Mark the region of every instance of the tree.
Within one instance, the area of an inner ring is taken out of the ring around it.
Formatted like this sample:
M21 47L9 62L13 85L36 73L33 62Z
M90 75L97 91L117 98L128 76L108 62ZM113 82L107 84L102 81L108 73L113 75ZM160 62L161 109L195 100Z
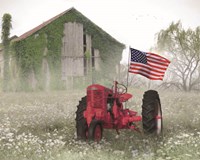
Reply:
M10 38L9 40L10 32L11 27L12 29L11 20L12 18L10 14L6 13L3 15L2 22L2 35L1 39L2 39L3 48L4 52L3 50L4 64L4 77L3 86L3 90L6 91L8 90L9 76L9 52Z
M191 91L196 86L200 84L200 72L198 68L200 67L200 27L198 27L194 30L190 29L185 30L182 26L181 22L180 21L176 23L172 22L168 28L159 32L157 36L157 40L156 49L160 51L165 52L172 56L172 62L170 66L171 76L169 84L174 86L182 90L187 91Z

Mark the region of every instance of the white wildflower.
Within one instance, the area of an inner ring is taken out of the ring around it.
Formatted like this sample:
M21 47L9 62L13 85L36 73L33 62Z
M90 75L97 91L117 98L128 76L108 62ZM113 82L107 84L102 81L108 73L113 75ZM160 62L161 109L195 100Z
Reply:
M10 139L7 141L12 142L14 141L14 139Z
M134 157L138 156L139 152L138 154L138 150L134 150L130 151L132 152L132 157Z

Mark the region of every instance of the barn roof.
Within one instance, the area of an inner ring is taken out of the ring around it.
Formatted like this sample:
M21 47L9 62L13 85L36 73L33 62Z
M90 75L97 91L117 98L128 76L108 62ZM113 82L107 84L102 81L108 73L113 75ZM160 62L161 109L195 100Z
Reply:
M107 33L102 29L95 24L90 20L78 11L73 7L59 14L43 23L34 28L29 31L26 32L14 40L16 41L20 41L27 38L28 37L40 30L52 22L64 15L71 11L73 11L80 14L86 19L93 25L97 28L99 29L97 30L101 32L105 35L109 37L109 39L111 39L120 44L123 46L125 45L119 42L114 38Z
M32 29L31 30L26 32L17 38L16 41L19 41L24 39L28 37L38 31L52 22L63 15L69 11L73 9L74 8L71 8L59 14L43 23L36 27Z

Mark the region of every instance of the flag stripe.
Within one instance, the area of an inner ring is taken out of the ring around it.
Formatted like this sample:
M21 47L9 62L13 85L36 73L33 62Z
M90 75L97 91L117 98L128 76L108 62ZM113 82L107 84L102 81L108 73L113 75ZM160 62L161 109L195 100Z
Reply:
M154 59L148 57L148 59L147 57L148 62L157 64L158 65L162 66L166 66L167 68L168 64Z
M164 64L169 63L169 62L164 59L155 57L156 56L148 56L147 54L147 58L152 60L164 63Z
M170 64L166 61L161 59L159 59L152 57L147 56L147 59L151 60L162 63L163 64Z
M152 67L150 68L155 68L160 69L165 71L167 68L168 67L162 67L164 66L157 65L154 63L149 63L149 61L147 66Z
M164 75L165 71L166 70L160 70L153 68L150 67L146 65L145 67L143 64L139 64L139 65L135 63L136 64L132 63L134 64L131 64L130 69L138 69L139 70L144 69L149 72L155 73L156 75L156 73Z
M171 62L167 59L163 57L153 53L149 53L149 51L147 54L150 58L152 56L162 59L167 62L169 63Z
M164 78L162 77L156 77L149 75L148 74L136 71L133 71L129 70L130 73L139 74L146 77L147 78L151 79L152 80L162 80Z
M170 63L170 61L163 57L155 54L153 53L149 53L141 52L141 51L130 48L131 52L131 60L129 68L129 72L132 73L139 74L148 78L152 80L162 80L165 74L165 72L167 68Z
M164 76L164 73L159 73L147 70L148 69L140 67L138 68L133 67L131 68L130 66L130 70L135 71L133 70L137 71L136 70L139 72L143 72L151 75L161 77L159 76Z

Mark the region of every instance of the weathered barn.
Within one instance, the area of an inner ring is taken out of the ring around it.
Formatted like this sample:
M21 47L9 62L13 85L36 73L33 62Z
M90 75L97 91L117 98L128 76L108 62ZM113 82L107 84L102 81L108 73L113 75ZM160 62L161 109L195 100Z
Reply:
M3 77L3 69L4 65L3 60L4 62L3 55L3 48L0 44L0 79L4 78Z
M124 45L116 40L96 25L75 9L71 8L45 22L33 29L25 33L16 39L13 45L17 64L19 68L20 79L19 80L19 89L58 89L60 88L81 85L88 83L97 82L103 79L106 80L113 80L117 73L116 68L120 62Z
M11 44L9 48L8 55L9 55L7 61L5 60L5 56L4 47L2 43L0 43L0 92L3 89L5 92L5 83L4 85L5 81L6 81L8 88L7 86L7 90L15 90L16 87L15 86L16 79L17 69L14 56L12 53L12 49ZM10 44L15 40L13 39L19 38L15 35L9 38ZM5 77L4 77L7 72L5 72L4 64L5 66L5 64L9 64L6 66L9 68L7 68L8 74L5 80Z

